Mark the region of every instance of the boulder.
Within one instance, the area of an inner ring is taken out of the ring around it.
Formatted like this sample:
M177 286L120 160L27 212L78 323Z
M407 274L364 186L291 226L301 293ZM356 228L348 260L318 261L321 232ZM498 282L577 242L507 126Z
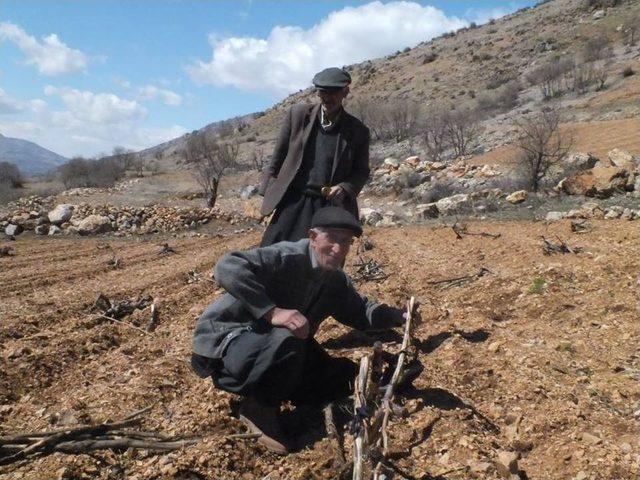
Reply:
M420 162L420 160L419 156L410 156L405 159L404 163L409 165L413 167L417 167Z
M360 209L360 218L362 223L374 226L378 224L383 218L382 214L378 211L374 209L365 207Z
M396 159L391 157L384 159L383 164L384 166L392 169L396 169L400 167L400 162Z
M63 230L59 227L55 225L51 225L48 231L48 235L51 236L58 235L63 233Z
M562 212L556 211L551 211L546 214L545 220L550 221L558 221L563 219L566 213Z
M605 10L599 9L601 10L596 10L592 15L593 20L598 20L604 18L606 14Z
M471 207L468 194L459 194L441 199L436 202L436 205L439 212L444 215L453 214L461 211L462 210L467 209Z
M604 210L598 203L594 202L585 202L580 208L579 212L580 218L589 219L603 219L605 214Z
M609 198L615 191L623 192L626 187L629 172L622 168L616 167L594 167L593 169L568 177L562 184L563 191L570 195L582 195L601 198Z
M60 225L70 220L73 214L74 209L74 205L66 204L59 204L52 210L48 214L49 222L55 225Z
M566 156L563 160L563 165L565 169L571 171L575 172L587 170L594 168L599 159L590 153L581 153L572 153Z
M637 166L633 156L626 151L622 150L616 148L608 152L608 157L612 164L614 166L622 168L626 170L630 173L632 173L636 170Z
M5 227L5 234L8 236L16 236L20 234L24 231L24 229L20 224L10 223Z
M81 221L78 226L78 232L82 235L90 235L102 233L110 231L112 228L111 221L108 216L96 215L90 215Z
M37 225L34 231L36 235L47 235L48 231L48 225Z
M248 199L256 195L257 194L259 189L257 185L249 185L245 187L242 190L240 194L240 198L244 200Z
M633 209L625 208L624 209L620 217L620 219L627 220L633 220L635 217Z
M512 193L506 197L506 199L509 203L514 204L518 204L524 202L527 198L527 191L523 190L519 190Z
M615 205L610 207L605 211L604 219L616 219L620 218L624 211L624 207L618 205Z
M425 204L420 204L416 205L415 213L415 217L419 220L424 220L433 218L437 218L439 215L439 211L435 202L431 203Z

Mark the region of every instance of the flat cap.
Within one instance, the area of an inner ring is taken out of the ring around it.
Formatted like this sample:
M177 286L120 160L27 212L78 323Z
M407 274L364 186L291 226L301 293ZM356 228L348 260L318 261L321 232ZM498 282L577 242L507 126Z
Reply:
M317 89L340 89L348 86L351 82L351 78L350 74L341 68L331 67L332 68L327 68L321 71L314 76L312 82Z
M356 237L360 237L363 231L360 223L354 215L340 207L332 206L319 209L313 216L311 223L311 228L333 228L351 230Z

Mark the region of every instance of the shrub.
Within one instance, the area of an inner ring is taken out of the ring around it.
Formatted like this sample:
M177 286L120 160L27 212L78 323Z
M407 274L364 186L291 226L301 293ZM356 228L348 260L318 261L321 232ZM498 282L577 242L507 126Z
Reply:
M4 187L5 185L9 187L14 189L23 187L23 180L22 175L19 169L15 164L5 161L0 161L0 183Z
M453 185L445 181L438 180L430 183L430 188L424 191L420 196L418 200L422 203L429 203L436 202L441 199L454 195L457 192Z
M431 52L429 53L424 55L422 61L423 66L425 64L431 63L437 59L439 57L438 56L435 52Z
M543 294L546 288L546 280L542 277L534 277L528 293L531 294L536 294L538 295Z
M626 66L621 73L623 77L629 77L634 75L635 73L635 72L631 66Z

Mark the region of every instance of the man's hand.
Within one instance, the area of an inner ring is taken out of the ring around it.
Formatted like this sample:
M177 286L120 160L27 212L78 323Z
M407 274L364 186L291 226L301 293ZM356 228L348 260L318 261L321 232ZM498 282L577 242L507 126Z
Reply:
M276 307L264 316L273 326L279 326L287 328L292 331L295 336L300 339L306 339L309 334L309 323L306 317L297 310L283 309Z
M325 197L330 200L335 202L342 203L347 195L345 190L341 186L338 185L330 187L329 193Z

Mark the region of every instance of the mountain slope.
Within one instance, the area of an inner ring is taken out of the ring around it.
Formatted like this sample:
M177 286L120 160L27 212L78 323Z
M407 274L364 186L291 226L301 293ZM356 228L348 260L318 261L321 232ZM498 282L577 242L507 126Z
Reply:
M22 139L6 137L0 134L0 161L7 161L17 166L23 174L35 174L44 173L66 162L68 159L42 147L32 142Z

